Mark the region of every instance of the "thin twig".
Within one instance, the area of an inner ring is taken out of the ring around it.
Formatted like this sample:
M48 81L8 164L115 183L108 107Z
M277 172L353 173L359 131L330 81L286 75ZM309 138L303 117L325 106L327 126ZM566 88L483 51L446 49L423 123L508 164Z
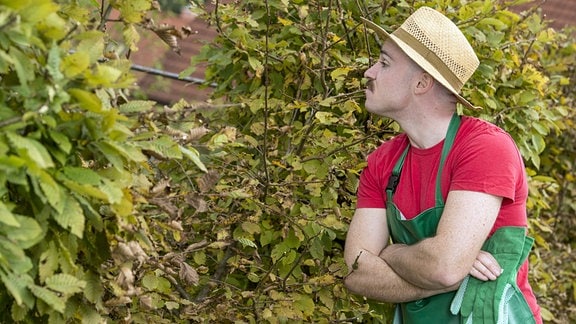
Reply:
M266 13L267 17L265 39L264 66L263 76L264 86L264 106L263 110L264 118L264 132L263 137L262 160L264 172L265 180L263 192L263 201L265 201L268 193L268 188L270 181L270 177L268 167L268 128L269 106L268 96L269 94L269 68L268 64L269 50L269 36L271 20L270 17L270 12L268 0L266 0L265 3Z

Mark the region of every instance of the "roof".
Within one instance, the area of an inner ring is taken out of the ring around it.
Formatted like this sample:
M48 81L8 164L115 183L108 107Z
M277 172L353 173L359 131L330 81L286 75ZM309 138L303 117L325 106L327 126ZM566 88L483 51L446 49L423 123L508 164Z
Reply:
M568 26L576 26L576 0L534 0L526 4L521 5L517 7L519 12L523 11L535 5L540 7L544 18L550 22L550 26L556 29L561 29Z
M189 27L194 33L186 39L180 40L181 54L179 55L173 51L158 37L152 33L148 33L147 37L139 43L140 50L133 53L132 58L133 63L139 66L158 69L176 76L190 66L190 58L199 53L201 46L210 41L217 35L216 31L200 18L187 11L183 11L180 16L167 17L158 22L173 25L178 29L182 27ZM210 87L200 87L194 82L172 79L148 73L136 72L141 90L147 93L148 98L163 104L172 104L183 98L191 103L208 100L211 91ZM576 0L536 0L519 6L515 9L520 13L535 5L539 5L545 18L550 21L550 27L560 29L566 26L576 26ZM201 65L190 77L202 80L204 77L204 69Z

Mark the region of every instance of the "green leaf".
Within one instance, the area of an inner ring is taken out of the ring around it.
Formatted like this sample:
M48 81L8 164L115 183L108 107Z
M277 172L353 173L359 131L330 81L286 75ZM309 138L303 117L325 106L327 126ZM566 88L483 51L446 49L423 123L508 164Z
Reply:
M33 283L32 279L29 275L25 274L21 275L12 274L12 273L7 274L0 270L0 278L5 286L16 302L16 304L20 306L25 305L28 309L32 309L35 302L34 297L30 291L28 290L27 286Z
M43 145L37 141L33 139L23 137L12 132L7 132L6 135L11 145L22 157L27 159L30 163L35 163L38 167L43 169L47 168L54 167L54 164L49 153Z
M140 35L134 24L126 24L122 32L123 37L128 47L133 51L138 51L138 47L137 46L140 40Z
M180 148L183 154L195 164L201 171L208 172L208 170L204 164L200 159L200 155L197 150L191 147L189 148L183 147L185 146L180 146Z
M97 142L92 144L98 148L98 149L114 167L120 170L124 170L125 164L122 155L115 147L111 145L107 142Z
M271 252L272 261L275 262L276 262L283 258L290 249L286 244L282 243L275 245Z
M295 248L299 248L302 242L298 237L295 232L293 228L288 231L288 235L284 238L283 244L286 244L287 247L297 249Z
M114 87L116 83L122 75L123 73L122 71L114 67L107 65L98 65L96 68L94 73L86 75L86 79L89 85L94 87L99 86L110 87Z
M60 67L64 75L68 78L73 78L78 75L82 73L88 69L90 65L90 57L87 53L83 52L76 52L64 57L61 62Z
M105 178L103 178L103 182L99 187L100 190L107 195L108 201L112 204L116 204L121 202L124 196L124 194L122 190L122 187L115 182Z
M47 246L41 255L39 260L38 269L38 273L41 282L44 282L46 278L52 276L58 268L59 264L59 254L57 248L52 240Z
M69 180L63 176L62 181L67 188L78 195L87 196L99 199L104 201L109 202L109 197L103 192L99 188L89 185L84 184L80 184L74 181Z
M28 312L29 308L23 305L18 305L17 303L13 303L11 307L11 314L12 320L16 321L17 322L22 322L29 316Z
M478 23L480 25L488 25L492 26L497 30L503 30L509 27L502 21L496 18L489 17L481 19Z
M60 53L60 48L55 44L53 44L50 49L48 54L48 58L47 62L46 69L50 74L55 82L58 83L64 77L60 70L60 64L61 60Z
M59 149L64 152L68 154L71 152L72 146L72 145L68 137L62 133L50 130L49 133L51 139L57 144Z
M123 156L129 161L138 162L145 162L147 159L145 155L142 152L140 148L135 146L131 143L121 143L113 141L110 141L105 143L110 146L118 152Z
M251 222L243 222L241 225L242 229L247 232L247 233L252 234L260 233L260 227L257 223Z
M147 289L163 293L170 293L170 291L171 285L169 281L163 277L160 277L152 273L147 273L142 280L142 283L143 287L147 288Z
M17 219L2 201L0 201L0 222L13 227L16 227L21 226L20 225Z
M78 167L68 166L62 169L64 175L71 180L82 184L86 184L90 185L97 186L101 184L102 178L99 174L90 169Z
M74 37L80 41L76 49L76 53L82 53L81 55L83 56L82 60L87 60L88 65L97 63L99 59L101 59L104 52L105 45L104 40L106 37L105 33L101 32L97 30L89 30L79 34Z
M156 103L155 101L143 100L132 100L119 106L118 109L121 113L125 114L136 113L147 112L151 110L155 105Z
M15 47L11 47L9 54L12 59L12 65L18 77L20 84L23 86L27 85L28 82L34 79L34 73L35 69L32 66L32 60L19 50Z
M33 246L42 240L45 234L44 230L37 221L33 218L19 215L15 215L16 218L20 225L21 226L9 228L7 231L6 236L12 240L16 243L23 249L27 249Z
M39 22L46 18L49 14L56 12L58 8L57 4L50 1L23 1L24 6L21 8L20 14L24 21L29 22Z
M275 238L274 231L269 229L265 229L260 235L260 242L261 246L265 246L271 243L274 239Z
M65 298L59 296L54 292L46 288L38 286L33 284L29 284L28 287L33 294L59 313L64 313L65 308L66 306L65 302Z
M29 271L34 267L30 259L26 254L23 249L10 240L9 240L3 236L0 236L0 269L5 269L7 268L17 274L21 274L25 273Z
M331 107L331 106L336 100L336 98L332 97L328 97L324 99L318 102L320 103L317 103L321 106L326 107Z
M319 120L320 123L326 125L330 125L335 124L338 120L338 118L332 116L334 115L330 112L326 112L320 111L321 112L317 112L315 116L317 120Z
M63 190L57 182L53 179L51 175L41 170L38 174L38 182L43 193L49 203L57 212L61 212L63 207L63 198L65 194Z
M88 301L93 303L97 303L101 301L101 299L104 294L104 290L102 286L102 283L99 276L91 272L88 272L85 278L86 286L84 290L84 295Z
M315 303L313 299L309 296L302 294L295 294L293 295L295 308L299 310L306 316L311 316L314 312L315 307Z
M324 257L324 248L320 239L319 238L315 238L311 240L311 245L310 243L309 251L312 257L317 260L322 260Z
M75 277L71 275L62 273L54 275L46 279L46 287L66 295L71 295L82 291L86 286L86 282Z
M162 157L170 159L174 158L177 159L182 159L182 154L181 149L177 143L168 136L161 136L153 140L143 141L137 142L137 146L141 149L151 151L162 156Z
M351 70L351 68L347 67L340 67L342 68L337 68L333 70L330 74L331 78L334 80L346 77Z
M97 113L102 111L102 102L95 94L82 89L75 88L67 90L78 102L80 106L88 111Z
M77 200L72 196L69 195L65 197L63 209L61 213L53 213L53 216L57 223L63 228L68 230L79 238L82 238L85 224L85 219L84 215L83 210Z
M122 19L128 23L137 23L141 21L143 17L145 12L151 8L151 1L143 0L120 0L116 2L121 13Z
M545 148L546 147L546 143L543 137L539 134L533 131L531 140L534 146L533 146L536 153L540 154Z
M249 64L252 69L253 71L254 69L257 78L261 78L264 68L263 64L256 58L252 56L249 56L248 59Z
M257 248L257 245L251 240L245 237L239 237L241 238L237 238L237 241L241 243L242 245L254 248Z

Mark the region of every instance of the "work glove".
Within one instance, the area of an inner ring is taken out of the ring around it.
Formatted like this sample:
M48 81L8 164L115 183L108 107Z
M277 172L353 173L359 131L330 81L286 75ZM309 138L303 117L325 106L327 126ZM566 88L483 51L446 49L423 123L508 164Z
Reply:
M494 323L508 323L510 318L534 319L530 309L516 283L518 270L527 258L533 243L533 239L526 236L525 228L508 226L499 228L485 243L482 249L492 254L503 270L502 274L494 281L483 281L470 276L466 277L455 295L451 305L451 312L455 315L460 313L463 323L469 324Z

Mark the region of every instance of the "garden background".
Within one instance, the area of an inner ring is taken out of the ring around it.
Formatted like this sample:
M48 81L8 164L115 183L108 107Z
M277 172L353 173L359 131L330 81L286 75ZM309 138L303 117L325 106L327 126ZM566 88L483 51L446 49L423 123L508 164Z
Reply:
M166 103L150 100L138 81L134 53L155 54L145 39L151 35L162 40L167 48L179 53L181 44L196 35L190 27L160 23L172 3L143 0L100 1L0 0L0 282L0 322L172 323L179 322L390 322L391 305L376 303L348 293L341 282L347 271L342 256L345 233L353 212L358 178L368 153L400 130L394 122L368 114L363 107L364 71L378 55L380 40L360 23L359 17L367 17L393 29L418 7L426 4L443 12L458 24L475 48L481 64L463 95L485 109L468 113L488 120L511 132L525 160L530 189L528 205L530 233L537 241L530 258L531 280L547 323L576 321L576 258L573 252L576 221L574 94L576 48L571 30L552 29L536 6L520 11L510 8L527 1L419 1L275 0L216 3L190 2L190 9L217 32L177 77L198 84L209 98ZM201 67L202 79L191 77Z

